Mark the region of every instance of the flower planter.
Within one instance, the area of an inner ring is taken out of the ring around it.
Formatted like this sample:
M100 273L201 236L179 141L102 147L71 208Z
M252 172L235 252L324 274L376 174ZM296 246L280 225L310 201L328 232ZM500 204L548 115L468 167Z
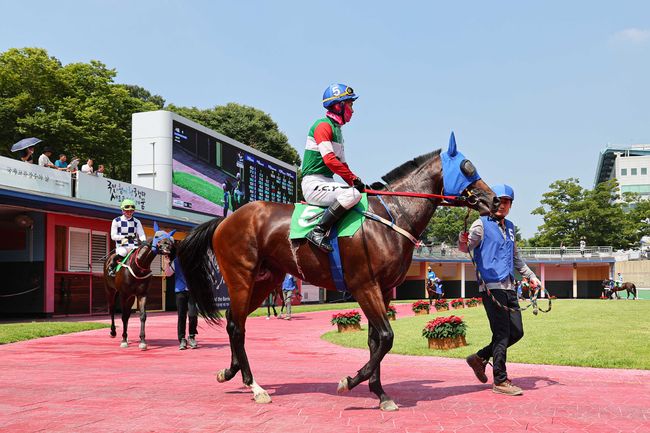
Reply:
M465 336L460 336L452 338L428 338L428 345L429 349L442 350L447 350L467 345L466 341Z
M388 318L390 321L394 321L396 320L396 316L392 315L394 316L388 316Z
M415 311L414 313L416 316L421 315L425 315L429 314L429 311L425 310L418 310L420 311Z
M449 307L435 307L436 309L436 311L448 311L449 309Z
M344 332L353 332L360 331L361 327L359 323L355 324L353 324L347 325L337 324L338 330L339 333Z

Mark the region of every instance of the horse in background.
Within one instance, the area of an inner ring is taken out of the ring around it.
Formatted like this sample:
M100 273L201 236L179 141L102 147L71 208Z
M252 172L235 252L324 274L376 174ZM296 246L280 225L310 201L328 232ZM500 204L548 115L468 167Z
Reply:
M347 376L340 380L336 392L345 393L368 379L370 391L379 396L381 410L397 410L399 406L384 392L380 377L380 363L393 344L393 332L386 313L393 289L404 280L412 260L415 244L443 199L452 200L455 205L470 207L485 215L496 211L499 202L494 193L480 177L472 163L458 151L452 133L448 150L431 152L404 163L383 177L387 185L372 186L395 192L417 192L431 195L427 199L399 196L388 196L381 201L376 197L369 197L369 211L403 230L402 234L368 218L353 236L338 238L345 283L368 320L368 344L371 358L353 377ZM202 315L217 324L221 317L214 298L210 276L215 265L210 258L213 252L228 289L231 303L226 315L231 351L230 367L217 372L217 381L222 382L230 380L241 370L244 385L250 388L257 403L270 403L272 398L253 378L245 348L246 324L247 316L262 304L271 292L278 289L287 273L320 287L337 290L331 274L328 255L304 240L290 240L289 235L294 205L260 201L247 203L227 218L216 218L195 228L179 247L179 258L190 290Z
M116 337L115 316L116 295L120 293L123 329L120 347L124 348L128 347L128 340L127 329L133 303L137 299L137 308L140 314L140 341L139 348L146 351L147 347L145 338L146 306L147 294L152 274L151 264L157 255L172 256L175 252L175 242L173 236L176 230L169 233L159 230L157 223L154 223L155 234L151 241L142 243L126 258L119 271L115 272L115 277L108 276L108 270L113 259L113 253L108 257L104 266L104 277L108 308L111 317L110 338Z
M637 290L635 284L630 282L626 282L621 285L617 287L614 280L610 279L607 279L602 281L602 290L601 294L603 298L612 299L621 299L617 292L621 291L626 290L626 298L627 300L631 294L633 300L637 299Z

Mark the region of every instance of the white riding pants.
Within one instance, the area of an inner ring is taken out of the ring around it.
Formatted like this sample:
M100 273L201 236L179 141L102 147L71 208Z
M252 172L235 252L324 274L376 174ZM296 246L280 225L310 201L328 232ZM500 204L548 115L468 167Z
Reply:
M338 182L329 177L322 175L308 175L303 178L301 185L304 197L306 202L312 205L323 206L329 206L337 201L346 209L350 209L360 201L362 196L358 190L343 183Z
M116 249L116 253L121 256L124 257L132 250L136 248L135 246L117 246Z

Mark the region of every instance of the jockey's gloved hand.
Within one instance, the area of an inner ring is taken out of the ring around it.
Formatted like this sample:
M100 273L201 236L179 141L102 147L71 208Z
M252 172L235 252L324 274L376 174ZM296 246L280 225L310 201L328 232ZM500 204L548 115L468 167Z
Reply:
M359 191L361 193L363 193L364 192L366 187L362 180L358 177L353 180L353 187Z

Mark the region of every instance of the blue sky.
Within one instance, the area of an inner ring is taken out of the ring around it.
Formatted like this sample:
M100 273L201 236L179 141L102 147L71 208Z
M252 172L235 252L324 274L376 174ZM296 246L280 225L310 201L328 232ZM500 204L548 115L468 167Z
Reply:
M650 3L641 1L429 2L358 1L354 2L273 1L39 1L3 1L3 23L0 27L0 52L13 47L38 46L65 63L99 60L118 71L117 82L140 85L176 104L206 108L231 102L254 106L270 114L301 154L308 128L322 113L320 95L329 82L346 82L360 95L352 122L345 127L346 154L352 169L369 184L402 162L445 145L453 128L460 148L475 164L487 183L510 183L517 191L511 217L528 238L542 221L531 213L553 180L578 177L584 187L592 187L598 154L607 144L650 143Z

